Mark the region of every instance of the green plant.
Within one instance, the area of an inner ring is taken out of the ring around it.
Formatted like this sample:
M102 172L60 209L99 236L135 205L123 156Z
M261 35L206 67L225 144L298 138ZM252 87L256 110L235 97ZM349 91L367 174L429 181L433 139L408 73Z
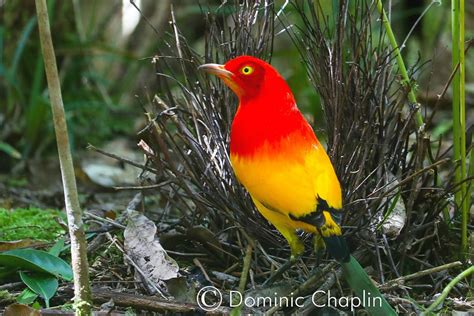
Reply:
M408 90L408 98L411 103L418 107L418 103L416 98L414 86L411 82L401 53L400 48L398 44L394 34L389 20L386 14L381 0L377 0L377 8L379 12L382 17L382 22L386 31L387 36L394 51L399 69L399 71L403 79L403 84ZM423 127L424 121L421 113L419 109L417 109L416 116L416 120L418 127Z
M70 14L77 15L71 2L48 1L48 11L52 19L52 25L55 36L66 115L68 123L75 130L69 134L74 149L83 148L88 142L98 143L129 131L131 116L126 114L134 111L135 107L125 108L124 96L131 94L130 82L134 83L137 76L143 68L139 67L142 63L136 61L138 58L119 49L115 42L105 42L106 27L114 15L104 18L102 27L97 27L86 34L79 34L78 19L71 19ZM4 20L0 29L0 77L5 80L0 81L0 156L7 155L7 164L0 166L7 169L21 158L26 159L43 154L53 147L54 140L46 88L44 65L36 32L37 21L31 4L20 8L16 3L8 2L2 7ZM91 21L90 25L97 25L96 21ZM123 75L119 81L113 78Z
M39 297L43 299L47 308L49 308L49 300L53 297L57 290L58 286L58 279L61 278L68 281L72 281L72 270L69 264L57 256L59 255L59 250L64 244L64 240L61 239L53 246L49 252L33 249L18 249L0 253L0 267L3 267L3 271L9 273L4 273L3 277L9 276L13 273L17 272L21 280L27 287L17 298L18 303L31 304Z
M21 157L21 153L16 150L16 149L7 143L3 142L0 141L0 151L2 151L11 157L16 159L20 159Z
M422 315L431 315L434 309L438 308L441 303L442 303L449 293L454 287L457 284L464 278L466 278L470 275L474 273L474 266L470 266L470 267L463 271L450 281L448 285L444 288L442 292L432 304L426 309Z
M453 79L453 86L452 109L453 133L454 161L460 164L455 171L455 180L459 188L455 193L455 202L461 213L461 256L466 257L468 249L468 236L467 231L470 203L468 188L466 180L468 176L466 168L466 128L465 83L465 63L464 40L465 36L464 21L464 0L451 0L452 12L451 18L452 26L452 65L453 69L458 69L455 73Z

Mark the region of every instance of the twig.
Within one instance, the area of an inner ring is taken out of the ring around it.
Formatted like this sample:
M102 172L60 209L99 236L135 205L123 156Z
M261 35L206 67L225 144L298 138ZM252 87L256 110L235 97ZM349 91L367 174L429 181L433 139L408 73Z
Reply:
M454 77L459 69L459 64L458 62L452 71L441 93L437 95L436 102L433 107L433 110L429 118L428 122L431 124L431 120L432 121L434 116L437 111L440 102L446 93L454 78ZM474 43L472 40L468 42L464 52L466 54L470 48L474 45Z
M134 7L140 14L141 16L153 30L157 36L160 36L160 33L158 31L148 18L147 16L143 14L139 7L136 5L135 1L131 0L130 1L130 2Z
M426 315L432 313L432 311L440 305L449 293L454 286L464 278L468 276L473 273L474 273L474 266L472 266L462 272L451 281L444 289L439 297L422 313L422 315Z
M238 289L240 293L244 293L247 282L248 275L250 267L252 252L253 252L253 248L251 244L248 244L247 247L245 256L243 262L243 267L241 276Z
M208 255L208 254L203 253L183 252L174 251L170 250L166 250L167 253L182 256L189 256L196 257L194 256L203 257L207 257Z
M315 302L321 303L325 300L327 299L326 295L322 293L327 293L328 290L332 288L332 287L342 276L343 272L342 268L338 268L337 270L333 271L332 272L326 279L323 284L319 287L319 295L312 296L306 299L302 312L310 311L315 309L315 305L313 302L313 298Z
M177 29L175 16L174 13L174 8L172 4L171 7L171 12L172 24L175 37L176 45L177 50L179 59L182 60L183 57L180 44L179 37L179 33Z
M40 39L50 99L55 132L58 149L58 155L60 163L68 224L71 246L71 262L74 278L74 286L76 315L90 315L91 309L91 291L89 281L89 273L87 257L87 244L84 231L84 225L82 219L82 212L79 202L75 176L73 162L69 144L68 133L56 61L49 22L48 12L46 0L35 0L36 6Z
M117 155L109 153L97 148L90 144L87 147L88 150L92 150L97 152L101 154L117 160L131 165L141 169L149 171L153 173L158 174L158 170L154 168L144 165L138 163L129 159L121 157Z
M309 279L299 286L296 290L292 292L292 297L296 297L304 295L308 293L313 289L314 289L316 284L321 281L322 277L326 275L329 271L334 269L337 264L336 262L331 262L320 270L313 274ZM278 311L278 310L285 306L280 306L276 305L269 309L266 313L266 315L271 315ZM324 285L329 285L328 289L334 284L335 280L328 277ZM341 268L339 272L342 273L342 269Z
M114 187L115 190L146 190L159 188L170 184L174 182L174 180L168 180L157 184L138 186L119 187Z
M414 22L405 38L402 43L400 49L400 53L406 46L406 44L411 35L416 28L420 22L425 16L434 4L441 5L441 2L438 0L432 0L431 2L423 11L418 17L416 21Z
M243 262L243 267L239 284L238 290L243 296L247 282L248 275L250 267L251 259L253 248L251 244L249 242L246 249L246 253ZM243 306L241 303L239 306L235 307L232 311L230 315L233 316L241 315L241 311Z
M439 165L449 162L450 160L449 158L445 158L438 161L430 165L416 171L402 180L396 185L395 185L382 193L379 197L380 198L387 196L390 193L397 188L398 188L405 184L414 178L415 178L422 174L428 170L433 169ZM368 195L369 198L377 193L383 189L387 188L383 187L376 190Z
M96 215L90 212L86 211L83 213L88 216L96 220L103 222L105 222L111 225L121 229L125 229L126 227L123 225L115 221L108 218L104 218Z
M214 284L214 283L210 278L200 261L196 258L195 259L194 257L193 262L197 267L199 267L205 278L209 283Z
M389 281L380 287L380 289L385 290L392 288L409 280L410 280L422 277L426 275L432 274L455 267L461 266L463 264L459 261L458 261L446 264L437 267L431 268L425 270L419 271L415 273L400 277Z
M342 268L340 267L333 273L331 275L327 276L328 273L333 270L337 264L336 262L331 262L322 269L316 273L311 276L308 280L299 286L296 290L292 292L292 297L297 297L302 296L314 289L316 284L322 280L324 275L325 279L324 283L320 286L318 288L324 292L331 288L339 277L342 275ZM275 305L266 312L266 315L272 315L285 306ZM305 303L305 307L309 304Z
M7 290L13 290L19 288L24 287L24 283L22 282L16 282L12 283L9 283L0 285L0 291Z

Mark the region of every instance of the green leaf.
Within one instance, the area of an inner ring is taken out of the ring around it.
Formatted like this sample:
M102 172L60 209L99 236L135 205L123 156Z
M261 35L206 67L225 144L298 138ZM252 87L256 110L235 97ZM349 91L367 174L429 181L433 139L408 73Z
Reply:
M21 304L29 305L31 304L37 299L38 295L31 290L29 287L25 288L19 296L17 296L16 301Z
M348 262L341 262L345 279L351 288L363 303L366 297L370 297L373 303L374 304L362 304L365 310L372 316L380 315L397 316L397 314L374 284L364 269L352 255ZM375 299L379 299L377 303L375 303Z
M40 273L30 273L20 272L20 276L22 280L33 292L37 294L45 300L46 307L49 308L49 300L53 297L57 290L58 286L58 279L50 274Z
M0 254L0 266L20 268L32 271L47 273L63 278L69 281L74 277L70 265L60 258L57 257L44 251L32 249L17 249L1 253Z
M17 159L21 159L21 154L13 147L7 143L3 142L0 141L0 151L2 151L4 152L13 158Z
M29 38L37 22L36 17L35 17L30 18L30 19L25 27L22 32L15 51L13 60L11 64L10 72L13 76L16 73L18 65Z
M62 251L64 247L65 241L64 237L63 237L56 241L56 242L51 248L48 252L48 253L53 255L57 257L58 257L61 252Z

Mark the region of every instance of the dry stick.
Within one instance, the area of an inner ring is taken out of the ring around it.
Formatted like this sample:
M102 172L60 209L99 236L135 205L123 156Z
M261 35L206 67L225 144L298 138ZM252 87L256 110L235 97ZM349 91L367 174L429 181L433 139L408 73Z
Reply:
M462 272L451 281L444 289L441 294L425 311L422 315L430 314L435 308L439 306L449 293L454 286L464 278L468 276L473 273L474 273L474 266L471 266L471 267L467 269Z
M333 270L337 266L336 262L332 262L330 263L308 279L308 280L299 286L296 290L292 292L291 297L299 297L305 295L309 292L315 288L315 284L319 284L323 277L325 281L317 288L322 292L320 293L326 292L333 286L336 281L336 279L341 277L342 273L342 268L339 267L337 270ZM270 316L274 314L284 307L277 304L268 310L264 315ZM315 300L318 301L322 298L319 296L315 296ZM327 274L332 270L335 272L328 276ZM307 302L305 302L305 307L307 307Z
M251 244L248 244L246 250L246 254L243 261L243 268L242 273L239 284L239 288L238 289L240 293L244 293L245 289L247 283L248 275L250 268L251 259L253 248Z
M431 125L431 121L432 121L434 116L437 111L439 104L442 98L443 98L452 82L454 78L454 77L459 69L459 63L457 63L455 67L451 73L441 93L437 95L435 104L434 104L432 113L427 121L427 125ZM469 50L474 44L474 43L471 39L467 44L467 46L464 51L465 55Z
M328 276L324 282L319 288L317 293L307 298L304 304L303 312L309 312L315 309L316 305L320 305L319 306L327 300L326 294L332 288L335 283L339 283L338 279L341 279L343 272L342 268L338 268L340 269L335 270Z
M136 309L154 311L164 313L168 312L173 314L182 313L193 313L195 314L202 311L199 306L195 304L164 301L154 296L150 296L134 295L130 294L113 292L109 290L104 290L98 289L93 291L94 297L94 301L98 303L104 303L113 300L115 305L125 307L132 307ZM229 314L230 310L229 308L221 306L212 311L206 313L206 315L225 315Z
M331 271L336 271L334 276L339 278L342 272L342 268L337 266L340 264L335 261L331 261L325 266L313 272L311 276L302 284L292 292L292 297L297 297L302 296L313 291L318 285L319 289L325 291L329 289L336 282L336 278L332 279L331 276L327 277L327 274ZM267 311L266 315L271 315L278 311L282 306L274 306ZM357 251L353 255L358 261L363 255L363 251ZM327 278L325 282L319 286L320 282L323 278Z
M450 161L449 157L444 159L440 160L415 172L399 182L398 184L387 190L380 196L380 198L386 196L394 190L400 187L409 181L430 169L432 169L438 166L439 165L449 162ZM369 198L380 191L383 188L380 188L369 194Z
M91 295L87 257L87 246L84 231L84 227L82 219L82 212L79 203L75 177L73 163L69 144L67 128L55 55L52 41L46 2L45 0L35 0L38 20L39 32L50 99L59 157L65 199L66 209L71 245L71 261L74 277L74 287L76 315L90 315L91 311Z
M417 278L434 273L449 269L455 267L460 266L463 264L459 261L458 261L446 264L437 267L431 268L411 274L394 279L389 281L382 286L381 285L380 289L385 290L395 287L399 284L402 284L407 281L413 279Z
M112 187L116 190L147 190L159 188L165 186L166 186L175 182L174 180L169 180L156 184L149 185L135 186L130 186L124 187L118 186Z
M97 148L90 144L87 147L88 150L92 150L97 152L101 154L125 163L129 164L138 168L149 171L156 174L159 173L157 172L159 171L154 168L144 165L141 164L129 159L121 157L117 155L109 153Z
M107 223L111 225L121 229L125 229L126 227L118 222L110 219L98 216L90 212L86 211L85 210L85 215L90 217L96 220Z
M20 289L24 287L24 283L22 282L15 282L13 283L9 283L0 285L0 291L4 291L5 290L9 291L14 290L20 288Z
M216 284L210 278L204 267L201 263L196 257L195 259L194 257L193 262L197 267L199 267L205 278L210 284Z
M239 284L238 290L241 294L243 296L247 282L250 266L253 249L252 244L249 243L246 249L246 253L243 262L243 267L240 279ZM230 315L232 316L241 314L241 310L243 306L241 303L239 306L232 310L231 314Z

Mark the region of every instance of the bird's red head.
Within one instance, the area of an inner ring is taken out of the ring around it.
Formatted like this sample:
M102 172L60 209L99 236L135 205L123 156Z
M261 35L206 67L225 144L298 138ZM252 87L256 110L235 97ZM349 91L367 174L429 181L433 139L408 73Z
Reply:
M212 74L216 75L224 81L224 83L232 89L240 99L251 99L264 92L284 90L290 90L284 80L279 74L271 65L264 61L255 57L245 55L234 58L223 65L215 64L203 64L199 68Z

